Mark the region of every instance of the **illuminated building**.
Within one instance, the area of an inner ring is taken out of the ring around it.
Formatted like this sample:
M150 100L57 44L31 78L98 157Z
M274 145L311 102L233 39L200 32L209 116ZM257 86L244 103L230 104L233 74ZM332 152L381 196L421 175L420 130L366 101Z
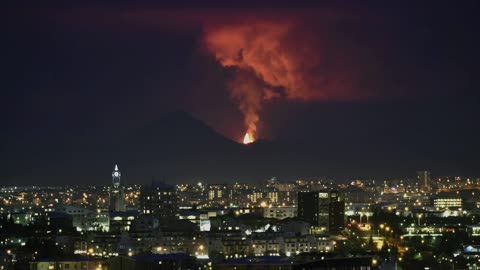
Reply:
M121 174L119 170L117 165L115 165L115 169L112 173L112 178L113 186L110 187L110 190L109 195L110 193L109 202L109 210L115 212L124 212L125 210L125 200L124 189L120 184L120 180Z
M324 191L315 192L309 191L311 192L298 192L298 217L303 220L311 224L313 231L323 233L328 232L332 234L337 234L344 229L345 219L345 202L341 200L338 191L330 191L332 192Z
M298 211L297 207L265 207L267 208L263 208L263 214L264 218L272 218L281 219L288 218L292 218L297 216L297 211Z
M340 234L343 229L345 228L345 202L340 198L339 193L338 191L332 191L330 192L329 215L329 233L332 234Z
M152 182L152 184L150 185L143 186L140 195L139 199L140 207L140 213L145 214L150 214L155 215L159 217L160 224L170 221L174 220L176 218L178 207L178 199L174 187L170 185L166 184L162 182Z
M37 262L30 262L30 269L34 270L53 269L83 269L88 270L107 269L102 267L102 261L98 261L93 259L87 259L83 258L81 259L68 260L56 259L44 259Z
M251 254L253 254L256 256L279 256L280 254L280 250L281 244L280 242L281 238L263 237L262 237L256 236L258 237L253 237L251 240Z
M426 191L429 191L431 188L431 181L430 172L428 171L417 171L417 176L418 184L422 186Z
M260 201L263 197L263 193L261 192L254 192L256 191L252 192L252 193L247 195L247 199L248 197L252 203L256 203Z
M306 192L298 192L298 217L303 220L309 223L314 229L319 231L324 232L328 231L329 221L329 207L330 199L328 191L321 191L317 192L310 191Z
M278 201L278 192L276 191L270 191L267 193L267 197L271 203L278 203L279 199Z
M209 185L208 198L210 200L222 199L223 198L225 194L224 193L225 186L221 185Z
M112 232L124 232L129 231L133 221L135 220L136 216L136 212L112 212L111 214L110 212L109 223L109 231Z
M463 199L461 198L437 198L433 200L434 207L442 209L447 208L462 208L463 206Z
M91 215L92 217L93 211L91 210L77 207L65 205L58 205L55 209L55 211L59 213L63 213L71 216L72 218L72 226L76 228L79 231L88 229L88 227L91 227L90 222L89 223Z

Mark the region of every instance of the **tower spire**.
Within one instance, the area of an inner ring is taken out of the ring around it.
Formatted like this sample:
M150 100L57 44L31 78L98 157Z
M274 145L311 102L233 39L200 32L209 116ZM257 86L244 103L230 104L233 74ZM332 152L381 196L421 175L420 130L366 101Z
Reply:
M110 211L121 212L125 211L125 204L124 189L120 184L121 174L119 170L118 171L118 166L119 165L115 164L114 170L112 173L112 179L113 185L110 189L109 206Z
M118 166L116 163L115 166L113 173L112 171L113 185L116 189L117 188L120 186L120 180L121 174L119 170L118 171Z

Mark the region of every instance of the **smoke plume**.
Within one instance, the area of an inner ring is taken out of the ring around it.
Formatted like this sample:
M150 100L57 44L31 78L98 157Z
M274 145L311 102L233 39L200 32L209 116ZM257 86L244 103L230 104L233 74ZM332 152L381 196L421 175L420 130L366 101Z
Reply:
M284 55L280 43L288 31L288 25L280 25L264 23L258 23L254 24L238 24L206 29L206 34L205 38L206 46L215 56L220 63L225 67L237 67L236 77L228 84L232 99L238 103L240 111L243 113L247 132L256 138L257 125L263 100L272 98L278 95L274 88L283 87L288 87L290 83L288 76L288 57Z
M95 9L86 15L84 8L61 14L62 19L73 25L87 25L97 30L101 27L119 29L134 29L138 27L149 30L156 29L164 30L174 28L176 33L196 33L201 28L203 47L225 68L234 69L236 75L228 84L231 99L238 104L238 108L244 115L245 126L251 137L257 137L257 128L264 103L274 99L280 99L306 101L326 100L347 101L369 98L378 94L386 87L379 74L385 73L382 52L379 48L376 30L370 31L378 24L370 15L360 16L334 9L325 8L313 10L307 9L284 10L242 9L216 9L212 10L182 9L162 9L114 10ZM394 76L383 76L388 79Z
M264 101L274 98L296 99L307 101L311 100L340 99L350 98L351 86L346 83L351 76L342 69L338 70L338 65L344 66L345 57L338 57L318 52L319 48L327 46L319 43L318 37L303 31L293 22L285 22L269 21L253 22L238 23L205 26L204 39L205 46L215 57L222 66L236 68L236 77L230 81L229 88L233 100L238 103L239 109L243 113L247 130L251 134L256 137L258 120Z

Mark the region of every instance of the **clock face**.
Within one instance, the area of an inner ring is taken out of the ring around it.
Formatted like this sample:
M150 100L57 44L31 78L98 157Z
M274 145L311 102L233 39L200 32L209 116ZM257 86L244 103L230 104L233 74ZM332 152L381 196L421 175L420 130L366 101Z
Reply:
M119 176L119 172L116 172L115 171L114 176L118 177Z

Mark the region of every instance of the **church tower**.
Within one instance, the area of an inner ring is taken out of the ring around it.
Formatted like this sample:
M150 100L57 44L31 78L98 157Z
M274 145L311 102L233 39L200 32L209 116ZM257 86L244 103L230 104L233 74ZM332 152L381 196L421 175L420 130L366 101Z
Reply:
M117 164L115 164L114 170L112 173L112 178L113 186L110 187L109 198L109 210L113 212L124 212L125 210L125 199L124 190L123 186L120 186L120 180L121 174L118 168Z

